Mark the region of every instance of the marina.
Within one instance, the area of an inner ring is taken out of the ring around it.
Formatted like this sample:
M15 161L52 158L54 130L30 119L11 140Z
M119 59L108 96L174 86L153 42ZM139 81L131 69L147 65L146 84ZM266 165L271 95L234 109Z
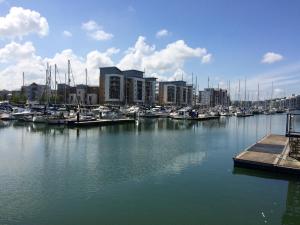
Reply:
M261 144L276 140L279 146L276 151L281 152L287 140L285 136L265 136L271 133L284 134L286 126L286 114L266 115L262 114L249 117L222 116L215 120L200 121L188 120L176 120L169 118L139 118L138 123L133 122L108 126L87 126L75 128L66 126L17 121L0 121L1 146L0 151L0 216L0 224L75 224L82 221L93 224L93 221L101 221L105 224L146 224L179 224L198 224L199 220L215 225L222 224L265 224L265 220L271 224L285 224L289 221L298 221L299 215L296 211L291 213L290 209L299 205L289 199L300 199L298 194L299 180L294 176L246 168L234 167L232 157L239 154L241 150L265 138ZM266 146L255 146L261 151ZM295 119L295 124L299 128L300 122ZM218 218L214 215L218 211ZM155 215L160 214L159 218Z

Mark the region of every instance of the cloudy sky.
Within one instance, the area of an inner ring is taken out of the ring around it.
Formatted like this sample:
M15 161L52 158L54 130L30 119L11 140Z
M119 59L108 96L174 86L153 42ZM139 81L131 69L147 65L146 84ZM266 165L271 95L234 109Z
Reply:
M289 95L293 93L300 94L300 22L300 2L296 0L284 1L253 0L201 1L163 1L159 0L147 1L120 1L114 0L100 1L80 0L76 1L16 0L0 0L0 89L18 89L22 83L22 72L25 72L25 84L33 82L45 83L45 71L47 63L58 66L58 82L63 82L68 60L70 58L75 84L84 83L84 69L88 69L88 83L97 86L99 78L99 67L115 65L122 69L137 69L145 71L146 76L155 76L161 80L185 79L189 82L195 82L195 76L200 90L207 86L207 81L210 76L210 85L216 87L227 87L230 79L232 98L237 96L237 87L240 79L242 94L246 78L247 93L250 99L256 99L258 82L260 86L260 94L261 98L270 96L272 83L275 96Z

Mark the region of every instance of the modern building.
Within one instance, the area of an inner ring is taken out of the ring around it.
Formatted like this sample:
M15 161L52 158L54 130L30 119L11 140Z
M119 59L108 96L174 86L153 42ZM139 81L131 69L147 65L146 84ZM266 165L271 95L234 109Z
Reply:
M227 93L227 91L226 89L216 88L206 88L202 91L199 91L199 104L202 106L212 107L220 105L221 106L229 106L230 102L230 99Z
M95 86L89 86L81 84L74 87L70 87L69 92L68 98L68 102L69 104L78 105L76 104L83 105L94 105L98 104L98 98L99 88Z
M99 98L100 104L111 104L124 105L122 104L135 105L154 104L155 98L155 94L156 78L144 78L144 72L137 70L128 70L122 71L116 67L101 67L100 70L100 79Z
M162 105L168 105L181 106L192 105L193 96L192 91L193 91L192 86L193 85L187 85L185 81L165 81L159 83L159 104Z
M145 80L145 105L149 105L150 106L155 105L156 101L156 94L157 96L156 87L156 78L152 77L146 77Z

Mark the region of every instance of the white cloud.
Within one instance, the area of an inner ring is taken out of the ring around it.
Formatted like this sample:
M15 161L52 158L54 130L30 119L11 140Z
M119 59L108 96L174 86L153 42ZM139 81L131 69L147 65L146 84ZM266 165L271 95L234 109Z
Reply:
M64 75L67 71L67 60L71 60L72 69L76 84L85 82L84 71L87 67L89 76L89 83L93 85L98 85L99 79L99 67L116 65L123 69L135 69L146 70L146 74L151 75L155 74L160 80L181 79L182 73L186 81L189 77L183 70L186 60L193 58L197 59L201 63L202 58L209 53L203 48L193 48L189 46L182 40L177 41L169 44L163 49L156 49L156 47L147 43L145 37L140 36L137 40L134 46L128 49L117 64L111 59L114 55L119 53L120 50L116 48L110 48L105 51L92 50L82 57L74 53L72 49L66 49L56 54L52 57L45 58L37 55L36 50L31 42L26 42L22 44L14 42L9 43L0 50L0 61L2 64L0 68L0 89L15 89L20 88L22 72L25 72L25 80L27 84L32 82L45 83L45 71L47 62L51 65L57 64L59 72L58 81L63 83L64 79Z
M91 31L95 30L100 29L100 28L97 23L93 20L89 20L88 22L82 23L82 29L89 31Z
M102 27L98 25L95 21L91 20L87 22L82 24L82 29L86 31L88 36L93 39L96 40L100 41L109 40L113 38L114 36L113 34L105 32Z
M47 22L46 18L42 17L38 12L28 9L24 9L21 7L12 7L9 12L5 17L0 17L0 36L3 37L13 38L16 37L22 38L22 37L31 33L36 33L40 36L45 36L48 34L49 30L48 22Z
M263 57L261 61L262 63L271 64L282 60L283 58L283 56L277 53L271 52L267 52L269 53L266 53Z
M27 42L23 44L24 45L15 42L11 42L0 49L0 62L3 63L9 63L15 62L22 59L27 59L33 57L34 53L35 53L35 49L32 43L31 42Z
M166 80L171 81L182 80L186 81L190 79L190 77L185 71L180 68L178 68L171 77L170 77Z
M70 31L66 30L64 30L63 33L62 33L64 37L72 37L72 33Z
M72 80L73 85L73 76L74 78L75 84L85 83L85 68L88 68L88 76L89 84L94 85L98 85L99 81L99 67L115 65L110 56L118 53L120 49L110 48L104 52L100 52L96 50L90 52L84 57L76 55L71 49L67 49L60 52L49 58L44 58L36 55L36 50L30 41L23 44L13 42L0 49L0 62L6 62L6 67L1 70L0 67L0 89L19 89L22 82L22 73L25 72L25 83L28 84L34 82L45 84L45 73L47 62L52 66L52 72L54 64L57 64L59 72L57 78L58 82L64 82L64 76L67 71L67 61L70 60L73 73Z
M170 35L170 32L168 30L164 29L161 30L160 30L156 33L156 37L159 38L164 37Z
M105 40L109 40L113 38L113 34L105 32L106 31L100 30L96 30L96 31L89 33L88 36L95 40L101 41Z
M202 58L202 62L203 64L207 64L211 62L212 58L212 54L209 53L209 54L204 55Z
M156 48L154 45L150 45L146 43L146 37L140 36L133 47L129 48L126 52L125 56L121 59L118 65L121 69L129 69L131 68L143 70L145 69L150 73L156 73L165 74L168 72L175 72L179 68L183 68L186 60L190 58L197 58L201 60L205 55L209 54L205 48L192 48L187 45L183 40L179 40L175 42L169 44L164 48L160 50L156 50Z

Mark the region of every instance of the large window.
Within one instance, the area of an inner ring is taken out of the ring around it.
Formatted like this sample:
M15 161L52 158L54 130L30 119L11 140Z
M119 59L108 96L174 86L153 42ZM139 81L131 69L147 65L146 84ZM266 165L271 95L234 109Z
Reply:
M143 98L143 82L141 81L137 81L137 100L141 101Z
M185 88L183 88L183 102L185 103L186 102L186 98L187 96L186 95L187 89Z
M168 86L167 89L167 101L170 102L174 102L175 100L175 87L173 86Z
M111 76L113 77L110 77L110 83L109 81L110 86L109 91L109 98L112 99L120 99L120 92L121 84L120 77L115 76Z

